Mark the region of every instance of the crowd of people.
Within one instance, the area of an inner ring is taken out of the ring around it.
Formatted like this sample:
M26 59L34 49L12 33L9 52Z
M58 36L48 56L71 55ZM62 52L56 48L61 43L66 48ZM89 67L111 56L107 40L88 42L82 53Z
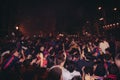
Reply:
M26 36L16 37L15 36L10 39L4 44L0 47L0 80L120 80L119 76L120 70L120 41L111 36L99 35L92 35L72 36L63 34L59 34L54 36L53 35L43 36L38 36L30 37Z

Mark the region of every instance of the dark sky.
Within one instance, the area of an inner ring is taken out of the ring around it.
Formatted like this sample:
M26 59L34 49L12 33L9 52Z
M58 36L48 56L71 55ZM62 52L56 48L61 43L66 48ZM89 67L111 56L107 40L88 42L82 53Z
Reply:
M46 32L55 31L64 31L68 32L81 31L82 27L86 24L86 21L89 21L91 25L93 25L95 21L101 17L101 12L98 11L98 6L102 6L104 9L106 13L106 17L107 23L111 23L115 22L111 19L113 19L112 15L114 15L111 13L113 8L116 7L119 9L120 9L120 0L1 0L0 6L1 10L0 17L0 24L1 28L0 30L4 32L5 31L9 29L9 30L11 29L12 30L15 26L19 26L23 33L27 34L30 33L39 33L41 29L42 30Z

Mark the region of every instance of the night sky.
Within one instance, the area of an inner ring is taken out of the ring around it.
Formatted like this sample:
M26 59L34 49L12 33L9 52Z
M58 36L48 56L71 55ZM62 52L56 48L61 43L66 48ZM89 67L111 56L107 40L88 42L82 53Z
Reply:
M119 11L120 9L120 0L1 0L0 3L0 30L1 34L4 34L9 32L7 31L11 31L16 27L14 26L19 26L20 30L25 34L39 34L40 31L51 32L57 31L64 32L74 32L81 31L83 26L85 26L87 21L89 24L90 28L94 28L93 26L96 21L101 17L102 17L101 13L98 9L99 6L101 6L104 8L106 15L107 24L113 23L119 21L120 19L113 20L113 13L112 11L114 7L117 7ZM117 18L120 18L120 12L118 13L117 11Z

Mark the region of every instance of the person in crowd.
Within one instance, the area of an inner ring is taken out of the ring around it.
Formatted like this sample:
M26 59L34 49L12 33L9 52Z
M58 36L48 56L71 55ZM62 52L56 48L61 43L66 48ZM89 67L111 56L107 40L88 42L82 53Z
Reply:
M110 46L108 42L104 37L103 40L102 38L100 43L99 44L100 49L101 48L103 53L105 53L105 49L109 48Z
M120 80L120 75L119 77L120 73L120 53L117 53L116 57L115 55L115 63L117 66L119 70L118 79L119 80Z
M115 57L116 48L115 39L113 38L111 38L109 42L110 48L110 52L113 58Z
M43 67L43 61L44 55L43 57L44 46L41 46L40 49L39 53L36 55L35 59L32 60L31 65L35 64L40 67Z
M55 51L53 49L51 50L50 51L46 59L47 59L48 65L47 63L47 68L48 68L52 67L55 63L54 64L55 56Z
M82 68L82 80L94 80L93 73L93 67L87 66L85 67L84 65Z
M47 80L63 80L62 77L62 69L60 67L54 66L56 67L52 67L48 72Z
M21 52L21 57L19 57L20 55L18 51L17 50L16 48L14 51L13 49L12 55L6 60L4 62L2 66L3 71L4 70L9 69L15 65L16 64L20 62L23 62L25 59L24 51L22 49Z
M63 80L67 80L71 79L70 73L65 67L64 69L64 65L66 60L66 53L63 51L59 51L56 56L55 61L55 66L52 67L59 66L62 70L62 74Z
M120 53L118 53L115 57L115 62L119 69L120 71Z
M19 73L20 69L19 67L21 62L22 63L23 63L25 59L25 57L23 49L22 49L20 53L19 53L17 49L16 49L12 51L10 56L3 62L2 67L2 71L3 75L2 73L3 79L4 80L5 79L6 80L10 79L14 80L18 79L19 80L20 79L19 75L20 71ZM12 72L12 73L11 74L11 72ZM6 78L6 76L7 76L7 77Z
M103 79L105 80L109 79L114 80L118 80L117 77L117 76L119 72L119 71L118 67L114 64L113 64L109 66L108 69L108 73L106 77Z
M115 56L117 53L120 53L120 40L116 39L115 42L115 54L116 52Z
M94 70L94 79L99 80L103 80L106 74L106 71L104 66L103 63L98 63L100 64L97 64L96 68Z
M69 71L72 78L76 76L79 76L81 79L81 75L80 72L76 70L75 65L73 62L74 61L72 61L68 63L66 69L67 67L68 72Z

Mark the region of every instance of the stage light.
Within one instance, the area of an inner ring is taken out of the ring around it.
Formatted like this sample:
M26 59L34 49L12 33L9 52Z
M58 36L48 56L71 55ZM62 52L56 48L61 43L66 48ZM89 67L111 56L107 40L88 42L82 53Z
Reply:
M115 24L112 25L115 26Z
M20 29L18 28L20 27L16 26L16 30Z
M102 8L103 7L98 7L98 10L101 10Z
M115 11L118 9L116 8L112 9Z
M105 18L101 18L99 20L101 21Z
M65 35L61 33L58 35L62 37Z
M110 24L110 27L112 27L112 24Z
M115 23L118 25L119 25L119 23Z

